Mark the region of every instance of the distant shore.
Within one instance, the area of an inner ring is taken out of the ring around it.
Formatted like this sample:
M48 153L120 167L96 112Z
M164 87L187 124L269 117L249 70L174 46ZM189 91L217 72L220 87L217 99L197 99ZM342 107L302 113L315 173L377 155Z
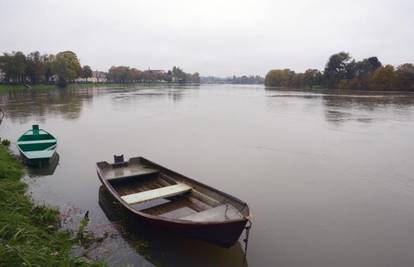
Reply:
M82 89L104 87L128 87L140 85L195 85L191 83L182 84L174 83L160 83L152 82L150 83L72 83L67 85L64 89ZM25 90L34 90L38 91L54 89L63 89L55 84L38 84L34 85L12 84L0 84L0 93L3 92L24 91Z
M35 91L42 90L56 89L61 88L54 84L39 84L33 85L13 84L0 84L0 92L16 91L29 90L37 90ZM70 84L66 87L69 88L85 88L94 87L105 86L114 85L116 84L102 83L97 84L89 83L87 84Z
M414 91L414 65L411 63L404 63L395 68L393 65L383 65L376 56L357 61L351 57L349 53L342 52L331 55L323 71L316 69L308 69L301 74L289 69L274 69L269 71L265 78L265 85L271 87L304 88L311 89L317 87L323 87L331 89L352 90L383 91Z
M27 86L22 84L0 84L0 93L27 91L33 90L38 92L52 90L77 89L100 88L122 88L138 86L161 86L159 85L168 86L177 86L200 85L223 85L223 83L207 83L193 84L189 83L185 84L171 83L160 83L153 82L149 83L76 83L68 84L66 88L62 88L55 84L39 84ZM315 86L312 88L298 88L274 86L269 86L263 85L265 90L272 91L302 91L318 93L335 93L356 92L360 92L369 94L374 93L399 93L397 92L406 93L412 92L414 91L400 90L374 90L350 89L332 88L330 89L325 87ZM251 85L249 84L236 84L228 83L228 85ZM250 84L253 85L259 85L257 84Z

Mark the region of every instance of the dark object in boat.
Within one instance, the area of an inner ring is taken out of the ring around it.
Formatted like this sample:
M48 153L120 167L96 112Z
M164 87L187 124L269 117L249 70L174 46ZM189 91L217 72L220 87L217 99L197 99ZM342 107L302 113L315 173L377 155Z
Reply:
M121 204L133 215L135 219L153 226L169 230L181 235L206 241L225 247L229 247L236 243L250 218L250 212L247 204L234 197L163 167L142 157L130 158L128 162L119 162L119 156L116 163L97 162L97 170L98 176L104 186L115 198Z

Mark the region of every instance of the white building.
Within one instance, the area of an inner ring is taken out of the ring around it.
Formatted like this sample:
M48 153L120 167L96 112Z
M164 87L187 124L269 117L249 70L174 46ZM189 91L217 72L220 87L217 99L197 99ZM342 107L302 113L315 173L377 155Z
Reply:
M100 71L93 71L92 78L94 78L98 83L101 82L107 82L107 73Z
M102 83L107 82L107 75L105 72L99 71L93 71L92 73L92 77L87 78L79 78L75 79L75 82L79 82L82 83L86 82L95 83Z

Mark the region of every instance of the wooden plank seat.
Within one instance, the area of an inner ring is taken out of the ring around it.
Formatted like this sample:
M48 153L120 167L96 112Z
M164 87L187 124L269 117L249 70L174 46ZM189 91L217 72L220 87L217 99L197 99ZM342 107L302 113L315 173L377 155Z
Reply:
M56 143L56 140L52 139L48 139L50 140L39 140L23 141L19 141L18 143L22 145L31 144L44 144L42 143L48 144L52 144Z
M185 184L177 184L175 185L174 185L163 187L156 189L146 191L127 195L121 197L126 203L130 205L144 202L157 199L163 198L170 197L188 192L192 189L191 187Z
M227 220L238 219L243 218L242 214L236 208L229 204L225 204L209 209L196 213L181 218L179 219L192 221L196 222L217 221Z
M105 174L108 178L106 179L109 181L126 179L127 178L137 177L142 176L151 175L159 173L159 171L155 169L145 168L136 168L132 169L124 168L113 168L115 169L110 169L105 172Z

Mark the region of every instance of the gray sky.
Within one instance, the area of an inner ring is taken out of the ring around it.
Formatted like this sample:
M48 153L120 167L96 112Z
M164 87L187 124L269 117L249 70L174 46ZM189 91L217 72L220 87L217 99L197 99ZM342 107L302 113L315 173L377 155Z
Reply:
M91 0L59 0L0 0L0 52L18 50L26 53L37 50L43 53L55 53L65 50L71 50L77 53L83 65L88 63L93 69L106 70L113 65L126 65L144 69L170 69L174 64L189 72L199 71L202 75L216 75L220 76L248 74L265 75L271 68L290 68L296 71L303 71L307 68L322 69L330 54L345 50L357 59L375 55L384 63L396 65L414 61L414 0L378 0L311 0L270 1L266 0L208 0L204 1L190 0Z

